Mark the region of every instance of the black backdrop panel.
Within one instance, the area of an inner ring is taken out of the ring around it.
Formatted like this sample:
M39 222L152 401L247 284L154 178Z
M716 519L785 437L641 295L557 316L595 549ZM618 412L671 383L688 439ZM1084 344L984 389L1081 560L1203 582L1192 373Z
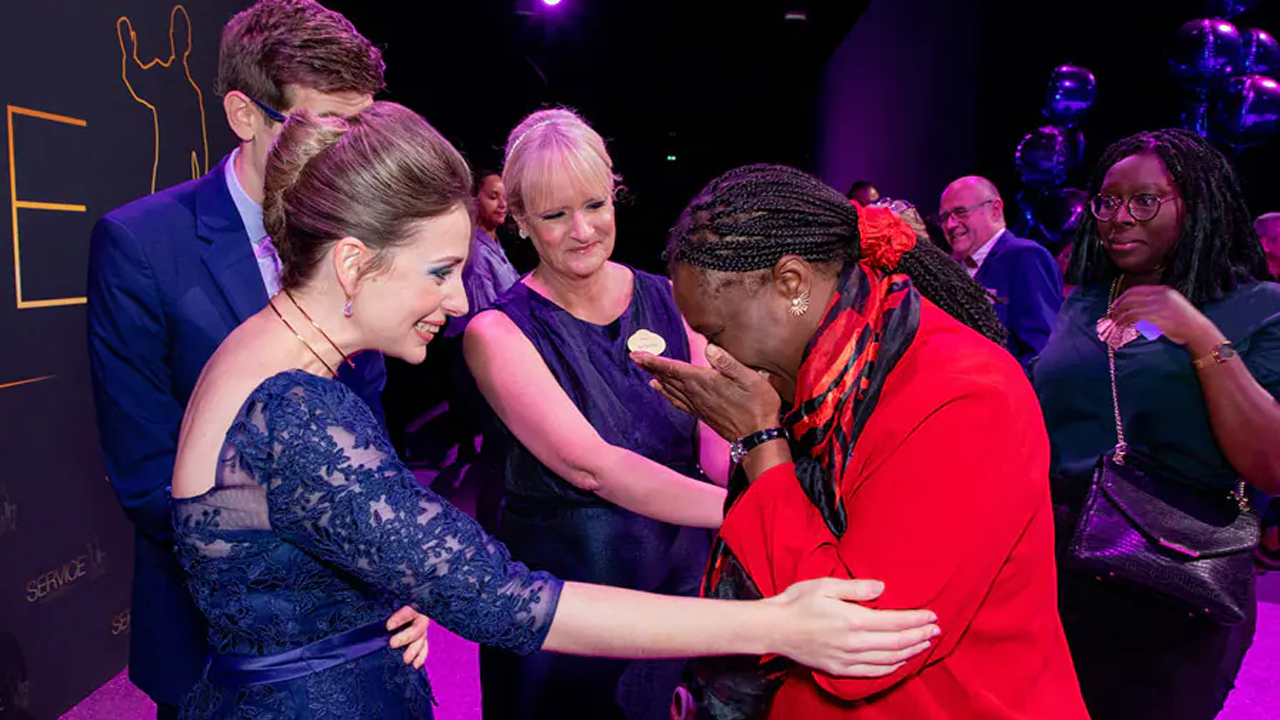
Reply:
M82 0L73 3L15 2L6 7L7 42L0 45L0 169L1 196L0 231L0 718L55 718L125 666L127 656L133 533L106 480L96 438L86 350L84 296L88 243L93 220L114 207L207 171L233 144L212 85L221 26L248 0L194 0L185 5L153 0Z

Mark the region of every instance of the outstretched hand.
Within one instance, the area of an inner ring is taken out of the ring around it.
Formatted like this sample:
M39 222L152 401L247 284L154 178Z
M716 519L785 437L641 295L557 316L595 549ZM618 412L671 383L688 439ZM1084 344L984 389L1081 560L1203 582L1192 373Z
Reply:
M792 613L792 622L781 628L783 648L779 652L803 665L835 676L873 678L891 674L912 658L928 649L932 639L940 634L935 613L925 610L882 610L867 608L856 603L872 601L881 595L885 586L880 581L823 578L795 583L782 593L763 602L783 606Z
M703 367L646 353L632 353L631 357L640 367L655 377L650 384L679 409L697 418L725 439L732 442L751 434L778 425L781 402L779 395L761 374L745 366L723 349L709 344L705 353L710 367Z

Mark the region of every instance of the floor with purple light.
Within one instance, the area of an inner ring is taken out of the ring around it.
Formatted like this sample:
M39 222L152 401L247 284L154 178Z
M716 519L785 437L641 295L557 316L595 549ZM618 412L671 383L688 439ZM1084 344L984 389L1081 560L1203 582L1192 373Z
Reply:
M1274 720L1280 713L1280 573L1270 573L1261 578L1258 631L1233 693L1218 720ZM438 701L435 716L438 720L481 720L477 646L433 624L429 630L430 651L428 670ZM155 706L121 674L63 716L64 720L152 720Z
M1280 571L1262 575L1259 582L1259 607L1257 632L1232 694L1218 720L1274 720L1280 716ZM429 629L429 655L427 667L438 703L435 714L436 720L481 720L481 710L476 644L464 640L433 623ZM126 673L122 672L63 716L63 720L151 720L155 717L153 703L127 680ZM450 499L465 510L475 505L465 487Z

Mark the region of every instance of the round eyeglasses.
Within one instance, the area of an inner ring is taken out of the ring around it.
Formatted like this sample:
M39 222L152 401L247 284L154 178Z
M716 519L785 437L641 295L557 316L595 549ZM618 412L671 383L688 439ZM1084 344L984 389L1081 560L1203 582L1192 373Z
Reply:
M1126 207L1131 217L1138 222L1148 222L1156 217L1164 203L1180 196L1174 195L1163 198L1153 194L1136 194L1129 198L1127 202L1114 196L1096 195L1090 202L1090 211L1097 220L1107 222L1114 220L1122 206Z

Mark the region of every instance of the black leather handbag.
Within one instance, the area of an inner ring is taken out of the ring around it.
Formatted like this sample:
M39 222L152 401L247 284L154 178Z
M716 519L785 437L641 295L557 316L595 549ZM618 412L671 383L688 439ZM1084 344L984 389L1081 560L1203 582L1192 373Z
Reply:
M1193 614L1206 615L1224 626L1241 622L1247 615L1253 567L1253 551L1260 538L1260 514L1249 505L1243 480L1232 493L1215 492L1188 480L1126 446L1116 389L1115 349L1108 343L1108 349L1118 445L1100 458L1069 548L1069 563L1082 572L1151 590Z

